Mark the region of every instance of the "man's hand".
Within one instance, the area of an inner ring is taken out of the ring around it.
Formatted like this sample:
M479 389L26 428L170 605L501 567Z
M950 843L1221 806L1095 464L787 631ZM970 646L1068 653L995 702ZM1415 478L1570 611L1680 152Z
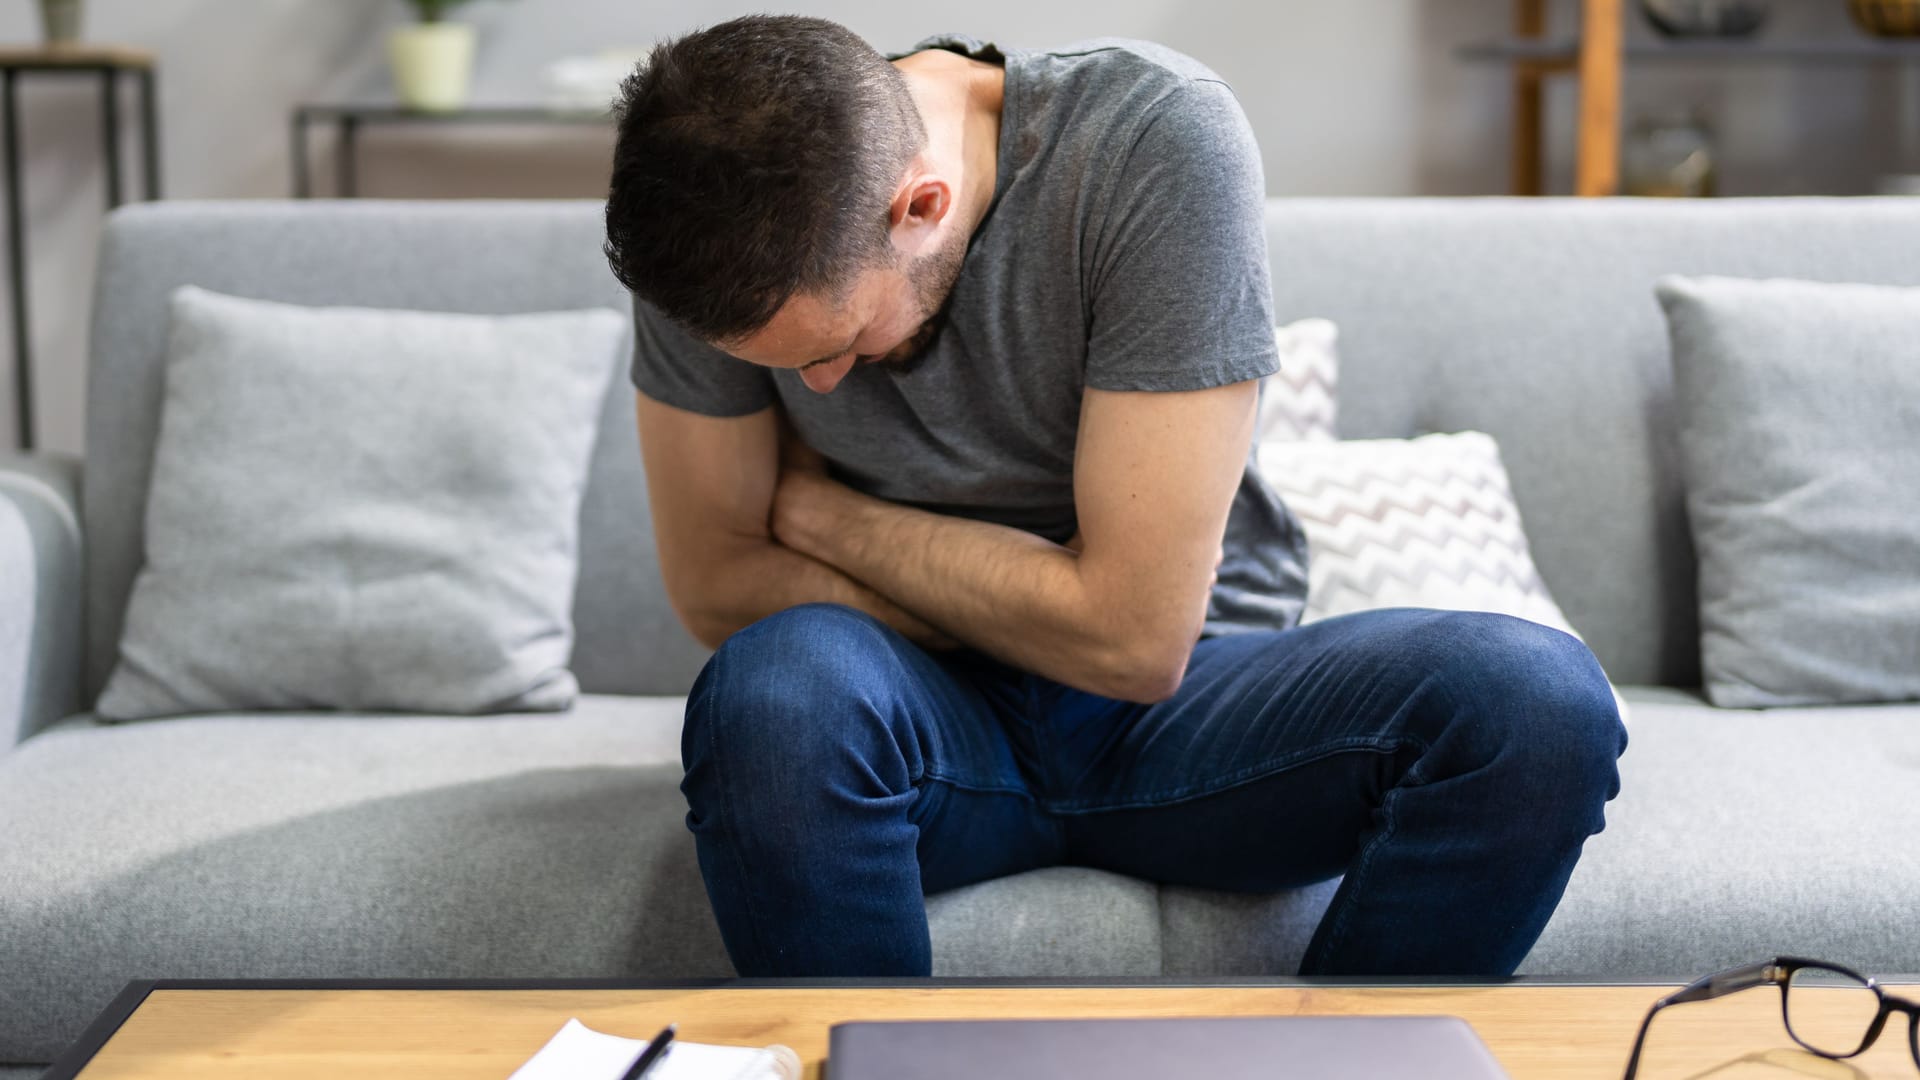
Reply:
M714 648L737 630L784 609L807 603L838 603L869 613L925 648L950 647L953 640L873 590L833 568L781 545L771 534L772 503L783 471L806 474L830 485L819 457L793 439L791 452L784 451L779 413L773 407L744 417L716 418L683 411L637 394L636 407L662 575L670 602L694 638Z
M828 476L826 459L804 443L782 414L779 476L770 509L768 527L774 541L789 549L819 560L823 549L805 543L809 528L832 528L833 515L852 501L866 498ZM960 649L963 644L920 618L903 611L891 621L919 645L933 652Z
M809 522L820 522L830 511L832 501L853 492L830 477L824 470L797 464L790 466L783 464L771 509L769 526L773 538L783 545L797 551L810 554L806 542Z
M775 540L794 550L801 550L794 542L798 535L799 516L809 508L818 509L820 501L839 493L832 489L844 488L828 476L826 459L803 441L782 411L779 415L780 440L778 477L769 515L769 531Z
M801 526L810 510L818 521L826 501L851 492L829 476L826 459L802 440L784 412L779 412L780 439L778 476L769 514L769 531L774 539L788 548L807 553L799 542L804 533Z

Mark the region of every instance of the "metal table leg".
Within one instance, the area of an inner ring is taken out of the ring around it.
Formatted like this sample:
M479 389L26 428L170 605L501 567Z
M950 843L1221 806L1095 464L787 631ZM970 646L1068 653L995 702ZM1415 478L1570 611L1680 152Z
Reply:
M119 83L117 70L109 67L101 69L102 136L106 177L106 207L110 211L122 204L123 198L121 155L122 143L119 106Z
M293 189L295 199L307 199L311 197L311 182L308 152L308 136L309 118L305 108L295 108L291 122Z
M10 68L0 75L0 147L4 151L7 192L8 266L10 275L15 354L15 386L17 413L17 442L21 450L33 450L35 443L28 301L27 296L25 238L23 215L16 86L17 71Z
M144 68L139 73L139 84L142 110L144 182L147 199L158 201L161 197L159 128L156 98L156 74L152 68Z
M339 141L337 152L338 198L357 198L357 145L360 120L356 116L342 115L339 120Z

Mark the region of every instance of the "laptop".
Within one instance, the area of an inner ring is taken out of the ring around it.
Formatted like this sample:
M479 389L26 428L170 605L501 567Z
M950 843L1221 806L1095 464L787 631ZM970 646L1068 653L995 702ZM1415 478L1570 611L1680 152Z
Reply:
M1506 1074L1466 1021L1453 1017L1284 1017L852 1022L832 1026L825 1078L832 1080L1053 1080L1076 1077L1091 1080L1282 1080L1291 1076L1319 1080L1506 1080Z

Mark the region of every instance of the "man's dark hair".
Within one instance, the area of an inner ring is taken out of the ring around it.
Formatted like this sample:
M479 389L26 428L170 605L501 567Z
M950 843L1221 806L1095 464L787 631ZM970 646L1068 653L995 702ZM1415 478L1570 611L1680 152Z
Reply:
M925 129L901 73L859 36L827 20L792 16L746 16L661 44L623 86L608 208L606 254L619 281L687 331L708 341L726 342L758 331L796 293L841 297L861 269L892 263L888 208L904 170L926 141Z

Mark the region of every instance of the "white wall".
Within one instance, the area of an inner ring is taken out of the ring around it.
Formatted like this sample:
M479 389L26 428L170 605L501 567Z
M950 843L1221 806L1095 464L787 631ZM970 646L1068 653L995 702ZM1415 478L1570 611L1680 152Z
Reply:
M1101 34L1155 39L1203 59L1236 85L1262 143L1270 191L1282 195L1492 194L1506 185L1506 77L1500 69L1462 65L1451 56L1458 43L1503 32L1510 7L1504 0L1113 0L1097 5L990 0L945 10L867 0L820 0L803 9L844 22L883 49L901 49L929 32L958 29L1013 46L1045 45ZM295 103L382 91L381 35L402 13L398 0L90 0L89 37L151 48L160 55L166 193L173 198L281 197L289 191L288 112ZM1748 66L1692 70L1638 69L1630 81L1629 112L1672 99L1703 101L1720 117L1727 193L1860 192L1900 161L1920 172L1912 133L1920 84L1895 72ZM90 286L103 199L96 97L76 84L35 79L22 94L39 424L42 446L78 451L82 444L83 361ZM371 133L363 141L362 193L395 196L450 194L598 195L604 187L606 137L592 131L463 132L447 135ZM761 7L718 0L686 0L672 5L622 0L482 0L467 12L485 31L477 93L482 100L522 100L537 95L541 65L558 55L617 47L643 48L657 38ZM1848 33L1841 0L1779 0L1775 33L1826 38ZM13 445L10 331L0 310L0 445ZM1565 86L1554 92L1554 182L1565 187L1572 96ZM29 41L39 33L29 0L0 3L0 40ZM329 157L316 139L316 173L327 184Z

